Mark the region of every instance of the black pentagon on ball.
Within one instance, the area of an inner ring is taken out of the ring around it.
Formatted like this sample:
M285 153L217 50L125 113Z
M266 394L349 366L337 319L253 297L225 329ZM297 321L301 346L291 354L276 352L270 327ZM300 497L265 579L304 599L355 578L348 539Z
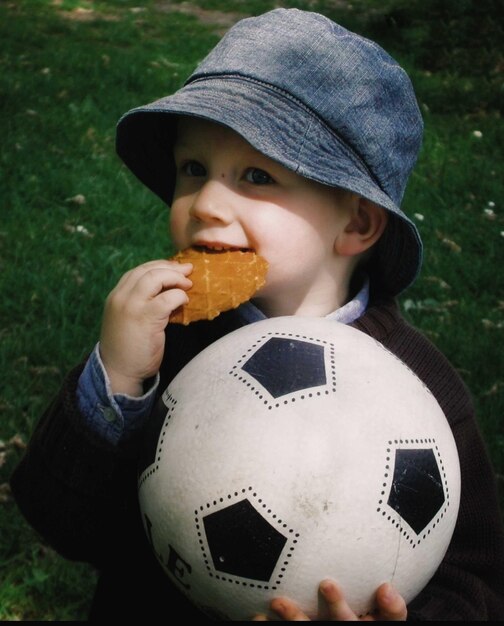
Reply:
M214 567L217 571L259 581L269 581L271 577L287 539L256 510L247 498L236 503L203 517L205 532Z
M267 341L242 365L242 369L251 376L275 398L297 391L326 384L326 374L324 354L324 346L317 344L291 338L274 337Z
M396 449L395 462L392 484L387 504L394 509L409 525L417 535L432 521L445 501L445 496L441 477L433 449Z

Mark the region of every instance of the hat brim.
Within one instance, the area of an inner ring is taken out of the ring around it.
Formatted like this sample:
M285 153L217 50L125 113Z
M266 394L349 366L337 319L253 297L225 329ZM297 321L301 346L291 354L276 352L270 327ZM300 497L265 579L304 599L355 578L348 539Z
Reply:
M386 208L392 214L388 228L391 232L381 240L376 253L389 268L395 267L396 271L384 271L382 277L383 288L393 295L398 294L414 281L421 265L422 244L416 227L389 196L382 190L359 155L349 146L311 110L289 94L261 82L235 75L200 78L188 84L174 94L126 113L117 124L116 149L123 161L142 182L168 204L172 201L175 178L172 150L176 135L176 118L181 115L203 118L230 127L261 153L302 176L330 186L348 189Z

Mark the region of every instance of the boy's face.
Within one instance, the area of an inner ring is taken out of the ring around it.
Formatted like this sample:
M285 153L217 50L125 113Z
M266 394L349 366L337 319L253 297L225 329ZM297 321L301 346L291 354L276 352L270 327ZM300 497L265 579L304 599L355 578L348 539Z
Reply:
M333 189L301 177L261 154L231 129L203 120L180 118L174 152L177 172L170 222L173 242L180 250L193 245L217 249L251 249L265 258L269 264L267 283L255 296L259 305L267 315L289 315L293 314L324 315L341 305L346 296L348 277L349 258L336 255L334 248L335 240L349 222L351 215L352 194Z

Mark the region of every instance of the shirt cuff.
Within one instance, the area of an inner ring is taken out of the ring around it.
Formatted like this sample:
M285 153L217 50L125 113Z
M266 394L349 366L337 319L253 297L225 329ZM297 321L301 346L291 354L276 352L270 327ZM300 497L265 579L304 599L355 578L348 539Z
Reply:
M153 383L146 393L140 397L134 397L124 394L113 394L110 387L110 383L99 353L99 344L97 344L90 356L79 379L77 389L77 403L84 421L92 431L114 445L131 438L142 428L152 409L159 383L159 373L155 378Z

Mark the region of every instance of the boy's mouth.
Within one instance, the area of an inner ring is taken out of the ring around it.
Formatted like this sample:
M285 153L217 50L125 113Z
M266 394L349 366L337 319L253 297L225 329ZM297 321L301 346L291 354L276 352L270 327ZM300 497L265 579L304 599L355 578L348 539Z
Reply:
M252 248L240 247L234 246L217 242L213 243L206 242L202 243L194 244L192 247L197 250L202 251L209 253L215 253L231 251L253 252Z

